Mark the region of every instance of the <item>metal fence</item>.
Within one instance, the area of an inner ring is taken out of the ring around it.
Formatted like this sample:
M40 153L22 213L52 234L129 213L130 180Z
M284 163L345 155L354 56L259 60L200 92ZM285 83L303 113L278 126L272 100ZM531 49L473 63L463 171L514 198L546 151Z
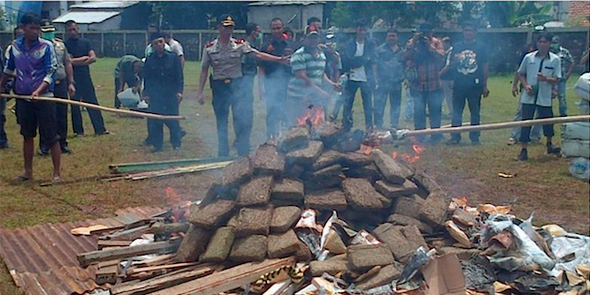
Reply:
M536 33L532 28L499 28L497 29L483 29L479 31L479 39L489 45L490 55L490 69L494 72L506 72L513 71L520 58L522 48L533 41ZM147 36L145 31L116 31L100 32L85 32L81 35L90 40L96 52L99 57L120 57L126 54L131 54L142 57L147 43ZM180 30L170 32L173 37L183 45L186 60L201 60L203 46L217 36L217 32L213 30ZM590 35L590 28L552 28L547 31L561 37L562 45L570 50L576 61L580 59L584 51L588 48ZM461 40L461 30L437 30L434 34L438 37L449 36L453 42ZM4 49L10 43L13 37L11 32L0 32L0 44ZM369 30L370 35L379 42L383 42L386 34L386 29ZM400 40L402 44L411 37L412 33L408 28L399 30ZM344 30L339 33L339 41L344 42L353 36L354 30ZM244 37L244 32L239 30L235 32L236 37ZM269 38L269 32L264 32L265 38ZM295 39L299 38L300 34L296 32ZM61 32L57 36L64 36Z

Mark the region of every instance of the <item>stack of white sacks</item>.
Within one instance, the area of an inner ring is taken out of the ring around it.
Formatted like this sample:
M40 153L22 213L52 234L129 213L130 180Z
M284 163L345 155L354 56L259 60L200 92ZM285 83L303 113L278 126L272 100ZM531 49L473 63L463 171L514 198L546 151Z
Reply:
M565 123L562 130L562 156L575 158L570 166L570 172L575 176L582 179L590 180L590 123L586 122ZM575 86L575 90L577 94L581 99L578 103L581 115L586 115L590 114L590 73L585 73L580 77Z

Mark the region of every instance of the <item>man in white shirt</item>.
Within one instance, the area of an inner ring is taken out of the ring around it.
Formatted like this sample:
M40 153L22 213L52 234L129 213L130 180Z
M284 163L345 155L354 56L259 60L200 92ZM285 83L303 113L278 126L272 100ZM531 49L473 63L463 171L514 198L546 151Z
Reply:
M533 119L536 111L538 119L553 117L552 102L552 90L562 77L561 64L560 58L553 53L549 52L552 36L546 33L542 33L537 40L537 50L527 54L522 61L518 71L520 81L523 87L520 102L522 105L522 120L529 120ZM530 136L531 126L522 128L520 140L522 144L522 149L517 159L523 161L528 159L527 145L530 140ZM552 145L552 138L554 134L553 125L543 125L543 132L547 139L547 154L559 154L560 149Z

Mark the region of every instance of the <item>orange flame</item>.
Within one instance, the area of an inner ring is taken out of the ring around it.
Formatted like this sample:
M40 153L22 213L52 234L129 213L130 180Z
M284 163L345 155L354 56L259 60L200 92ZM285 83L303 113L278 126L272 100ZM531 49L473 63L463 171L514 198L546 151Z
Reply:
M372 151L373 147L366 145L365 146L364 144L360 146L360 150L363 154L368 155L370 155Z
M412 154L406 154L408 153L401 154L401 155L396 152L393 152L392 157L395 159L399 157L403 158L405 160L409 163L414 163L419 160L421 155L426 149L422 146L413 143L412 148Z
M317 126L324 121L324 112L322 107L314 106L308 109L303 115L298 118L297 117L297 122L298 126L306 126L307 124L311 124L311 126L315 127Z
M190 201L183 201L182 199L175 191L172 187L166 187L166 202L168 206L172 208L172 218L173 222L178 222L188 216L188 209L190 205Z

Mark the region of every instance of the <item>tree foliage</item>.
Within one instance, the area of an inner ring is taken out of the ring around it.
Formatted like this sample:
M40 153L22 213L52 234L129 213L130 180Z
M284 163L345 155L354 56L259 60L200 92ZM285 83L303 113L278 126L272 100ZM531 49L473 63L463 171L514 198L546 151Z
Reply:
M326 9L327 17L330 21L330 25L341 27L352 27L355 19L363 17L372 22L382 18L389 25L394 25L400 27L412 27L417 24L426 21L436 26L440 26L443 21L453 21L459 24L466 21L471 21L481 24L489 24L493 27L511 27L525 25L535 25L542 24L552 18L550 13L552 2L545 3L541 8L533 1L408 1L404 2L398 1L359 1L355 2L341 1L339 2L328 2Z
M216 23L216 19L220 14L228 13L234 16L238 28L244 28L247 19L246 12L247 1L202 1L197 2L173 1L158 1L156 2L147 2L151 7L150 21L155 24L165 29L211 29L215 27Z

